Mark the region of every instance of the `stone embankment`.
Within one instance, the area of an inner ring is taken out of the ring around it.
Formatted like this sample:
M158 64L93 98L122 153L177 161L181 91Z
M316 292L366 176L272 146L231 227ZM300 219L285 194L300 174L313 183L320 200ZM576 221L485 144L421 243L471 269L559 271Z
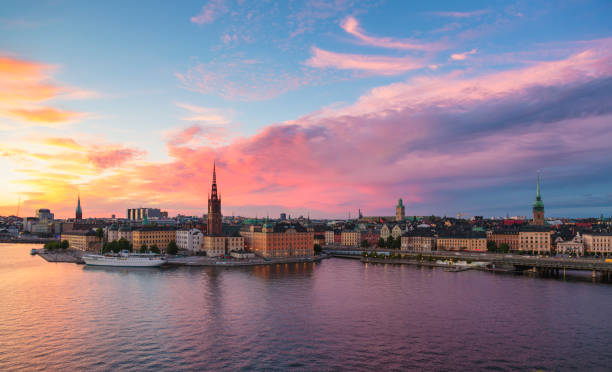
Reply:
M409 265L431 267L438 267L446 269L451 272L458 272L473 269L486 269L484 263L472 263L462 262L450 263L446 261L431 261L408 259L373 258L371 257L362 257L360 262L367 263L396 264L397 265Z
M66 249L64 250L60 249L56 250L52 250L38 249L37 254L47 261L50 262L56 262L79 263L84 263L82 259L83 252L78 250L70 249Z

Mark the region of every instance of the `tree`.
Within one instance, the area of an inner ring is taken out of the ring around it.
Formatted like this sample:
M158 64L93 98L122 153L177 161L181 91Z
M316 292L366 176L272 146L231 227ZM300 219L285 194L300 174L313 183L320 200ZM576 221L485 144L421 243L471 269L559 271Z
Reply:
M317 244L316 245L315 243L313 248L316 255L317 253L317 255L321 253L322 249L321 245Z
M360 246L363 248L368 248L370 247L370 243L366 240L364 238L361 242Z
M143 244L140 248L140 253L145 253L147 252L147 248L146 244Z
M391 248L396 249L401 249L401 236L399 236L393 240Z
M63 240L61 243L61 248L63 249L67 249L69 248L69 244L68 240Z
M508 244L506 243L501 243L499 246L499 247L498 251L504 253L508 253L510 250L510 248Z
M96 236L101 239L104 237L104 233L102 228L98 227L96 230Z
M178 253L178 247L175 241L173 239L167 246L166 251L168 254L175 255Z
M387 248L392 248L393 246L394 241L394 237L391 235L390 234L386 241L386 244L385 244Z
M154 253L160 254L160 250L157 245L152 245L149 250Z
M386 244L385 245L385 241L382 237L380 238L379 239L377 245L380 248L384 248Z
M119 249L115 252L123 251L128 250L126 251L131 251L132 246L128 240L122 237L119 241L115 242L117 243L117 249Z
M496 242L488 240L487 243L487 251L492 252L497 252L498 250L498 248Z

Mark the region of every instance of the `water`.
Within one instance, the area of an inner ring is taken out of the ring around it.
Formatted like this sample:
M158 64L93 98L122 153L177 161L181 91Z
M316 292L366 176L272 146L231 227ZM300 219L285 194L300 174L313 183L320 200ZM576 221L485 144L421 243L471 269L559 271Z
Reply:
M354 260L330 259L317 264L296 264L243 268L194 268L130 269L92 268L66 263L49 263L28 253L33 246L3 244L0 251L0 370L288 370L344 370L433 369L472 370L479 369L609 370L612 363L612 285L473 272L450 273L437 269L384 265L366 265Z

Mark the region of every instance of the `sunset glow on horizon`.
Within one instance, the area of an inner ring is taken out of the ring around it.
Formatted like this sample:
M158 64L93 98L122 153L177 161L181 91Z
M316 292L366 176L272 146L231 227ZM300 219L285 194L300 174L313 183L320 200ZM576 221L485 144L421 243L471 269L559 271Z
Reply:
M0 164L4 175L0 194L0 215L14 214L21 199L20 215L33 215L36 208L50 208L57 218L72 217L80 193L84 217L125 216L126 208L146 206L188 215L205 214L214 160L225 215L278 216L278 212L322 218L344 218L360 209L367 215L392 215L398 198L403 198L407 215L529 215L538 172L542 172L542 192L549 216L610 216L612 210L612 4L607 1L515 2L440 2L433 4L384 1L265 1L198 0L175 3L75 2L3 2L0 22Z

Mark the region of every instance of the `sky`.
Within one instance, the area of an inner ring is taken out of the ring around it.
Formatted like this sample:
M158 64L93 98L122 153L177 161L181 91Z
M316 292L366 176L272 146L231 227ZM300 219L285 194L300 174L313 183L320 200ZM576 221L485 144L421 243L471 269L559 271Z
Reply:
M153 207L168 210L170 214L202 215L205 211L215 161L224 215L277 217L280 212L317 218L345 218L361 209L364 215L393 215L398 198L403 198L407 215L530 216L539 171L542 179L542 194L547 216L578 217L612 215L612 1L433 1L421 2L380 0L248 1L244 0L152 1L3 1L0 7L0 215L15 214L20 199L20 216L33 215L36 208L50 208L58 218L73 217L79 193L85 217L125 216L126 208Z

